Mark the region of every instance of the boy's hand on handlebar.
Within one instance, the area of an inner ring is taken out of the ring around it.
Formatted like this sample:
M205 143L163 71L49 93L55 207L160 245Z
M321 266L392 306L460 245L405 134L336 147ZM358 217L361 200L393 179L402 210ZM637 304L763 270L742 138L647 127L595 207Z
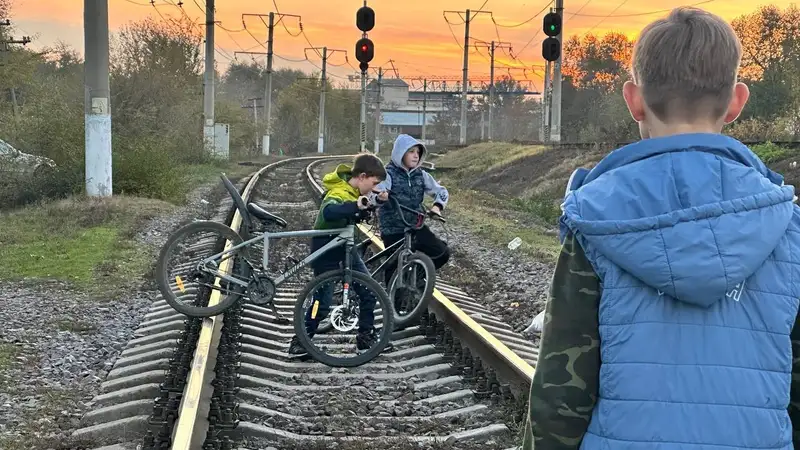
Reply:
M381 202L385 202L388 201L389 193L388 191L382 191L382 192L376 194L376 199Z
M434 205L431 209L428 210L427 215L428 217L443 223L445 222L445 220L442 215L440 207L438 205Z

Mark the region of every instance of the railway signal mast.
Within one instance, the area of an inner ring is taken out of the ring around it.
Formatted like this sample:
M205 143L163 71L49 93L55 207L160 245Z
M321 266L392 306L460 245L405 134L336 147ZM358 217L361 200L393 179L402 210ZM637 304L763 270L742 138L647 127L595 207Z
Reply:
M374 10L366 5L368 1L364 0L364 5L358 9L356 16L356 22L358 29L362 31L362 37L356 42L355 51L361 73L361 102L360 125L360 152L366 152L366 75L369 68L369 63L374 57L374 44L368 37L367 32L373 30L375 23L375 17ZM376 145L375 150L377 150L378 135L375 136Z
M542 126L541 133L542 141L560 142L561 128L561 116L562 48L563 24L562 20L563 0L556 0L555 8L543 18L543 31L547 37L542 44L542 55L546 62L545 84L542 97ZM552 95L550 91L550 68L553 64L553 70Z

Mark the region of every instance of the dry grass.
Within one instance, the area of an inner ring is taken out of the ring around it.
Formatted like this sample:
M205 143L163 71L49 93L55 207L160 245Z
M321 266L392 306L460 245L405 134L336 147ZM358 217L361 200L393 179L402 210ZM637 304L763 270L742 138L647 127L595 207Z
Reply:
M456 150L452 150L436 158L437 178L451 190L449 214L453 215L457 223L463 224L495 245L506 245L517 236L523 240L520 250L537 260L545 262L553 262L559 251L556 229L560 210L559 206L567 180L576 167L591 167L604 156L601 151L557 150L540 146L524 146L506 143L483 143Z
M592 168L607 154L607 150L552 149L539 146L523 146L506 143L481 143L461 149L452 150L434 159L438 171L437 178L452 191L449 213L455 216L457 222L468 225L471 229L497 245L505 245L517 235L523 240L522 251L539 260L552 262L558 251L556 228L560 210L559 206L570 174L578 167ZM782 148L770 143L751 148L767 165L785 176L787 184L795 184L800 178L800 170L789 164L797 158L798 151Z

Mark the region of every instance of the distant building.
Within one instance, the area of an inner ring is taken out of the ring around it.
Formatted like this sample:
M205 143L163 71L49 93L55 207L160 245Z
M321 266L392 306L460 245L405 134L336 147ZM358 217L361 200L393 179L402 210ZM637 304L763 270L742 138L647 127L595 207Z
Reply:
M382 140L393 140L393 136L403 133L408 134L418 139L422 139L423 108L425 102L426 143L435 144L435 136L430 126L437 113L444 111L446 107L445 100L451 96L447 93L433 92L409 91L409 85L400 78L382 78L381 83L381 120L380 118ZM377 89L377 80L373 80L367 84L367 96L372 114L374 114L375 100Z

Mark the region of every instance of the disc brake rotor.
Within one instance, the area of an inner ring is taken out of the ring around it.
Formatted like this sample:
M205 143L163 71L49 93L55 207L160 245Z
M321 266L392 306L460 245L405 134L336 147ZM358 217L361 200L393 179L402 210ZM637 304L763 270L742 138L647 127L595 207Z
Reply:
M330 314L330 324L337 330L343 332L348 332L354 330L358 324L358 316L345 309L343 305L334 307Z

